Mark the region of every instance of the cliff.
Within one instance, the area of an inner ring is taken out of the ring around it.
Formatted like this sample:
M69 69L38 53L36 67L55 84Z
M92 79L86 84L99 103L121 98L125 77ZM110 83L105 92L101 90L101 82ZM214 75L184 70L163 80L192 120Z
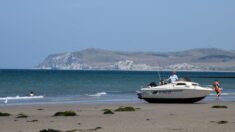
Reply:
M179 70L197 70L204 71L202 70L219 71L235 71L235 51L229 50L225 50L213 48L197 49L175 52L164 52L160 53L156 52L130 52L114 51L99 49L94 49L86 49L81 51L65 53L53 54L46 57L44 61L35 68L42 69L62 69L77 70L75 69L84 70L174 70L172 69Z

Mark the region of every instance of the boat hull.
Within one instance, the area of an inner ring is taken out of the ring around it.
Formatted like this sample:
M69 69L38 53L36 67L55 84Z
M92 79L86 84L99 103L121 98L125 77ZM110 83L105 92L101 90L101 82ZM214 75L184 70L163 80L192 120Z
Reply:
M141 98L144 100L150 103L194 103L199 101L205 98L207 96L203 96L203 97L186 98Z

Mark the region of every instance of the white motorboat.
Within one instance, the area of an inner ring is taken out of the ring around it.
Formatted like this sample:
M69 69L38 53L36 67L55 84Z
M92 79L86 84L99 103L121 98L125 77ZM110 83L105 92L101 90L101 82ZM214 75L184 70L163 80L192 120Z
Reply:
M186 81L177 81L174 83L170 83L162 85L156 86L149 86L145 88L141 88L141 90L136 92L138 93L137 94L140 99L144 99L146 101L150 103L193 103L201 100L207 96L212 90L213 92L212 88L205 87L201 87L198 83Z

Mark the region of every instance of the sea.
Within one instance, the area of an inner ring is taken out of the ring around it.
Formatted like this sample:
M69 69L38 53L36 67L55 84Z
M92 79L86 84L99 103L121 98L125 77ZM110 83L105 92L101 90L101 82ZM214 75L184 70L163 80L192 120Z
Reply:
M167 78L171 75L171 71L124 71L82 70L35 70L5 69L0 69L0 105L18 105L41 104L62 104L66 103L79 104L105 104L124 103L122 104L131 103L146 103L146 102L137 98L136 91L152 82L157 82L161 79ZM219 101L235 101L235 72L198 72L178 71L177 74L179 78L188 77L193 81L198 83L202 86L211 87L214 80L219 80L223 90ZM199 103L204 103L218 101L215 92L213 92ZM42 96L45 98L31 99L25 99L17 98L27 96L32 90L36 96ZM6 100L5 99L10 97L16 98Z

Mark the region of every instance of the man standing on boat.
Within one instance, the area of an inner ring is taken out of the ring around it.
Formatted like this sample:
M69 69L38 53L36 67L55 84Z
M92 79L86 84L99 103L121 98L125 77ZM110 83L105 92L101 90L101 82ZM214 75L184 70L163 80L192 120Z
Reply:
M172 74L168 79L168 82L170 79L170 83L174 83L178 80L178 76L176 75L176 71L173 71Z

